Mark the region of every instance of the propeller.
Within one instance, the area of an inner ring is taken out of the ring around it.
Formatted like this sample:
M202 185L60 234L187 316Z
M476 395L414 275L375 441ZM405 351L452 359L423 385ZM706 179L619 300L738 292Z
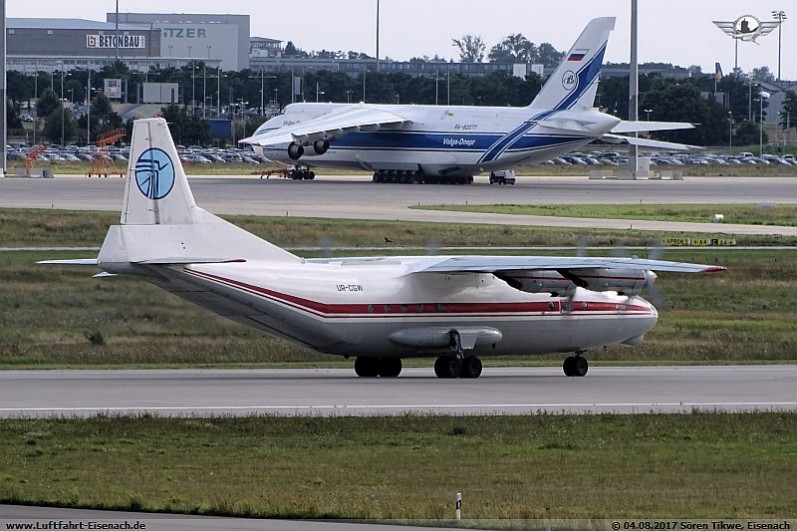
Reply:
M333 247L331 238L328 236L322 236L319 240L319 247L321 251L321 258L333 258Z

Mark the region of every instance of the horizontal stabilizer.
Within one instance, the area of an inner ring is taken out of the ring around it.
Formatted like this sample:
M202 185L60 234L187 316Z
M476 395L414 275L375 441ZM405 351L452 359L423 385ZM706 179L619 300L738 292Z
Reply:
M660 141L643 138L625 136L621 135L607 134L602 137L602 140L611 143L626 143L640 147L644 147L656 149L673 150L685 151L688 150L702 150L702 147L664 141Z
M62 260L52 260L40 261L36 264L45 265L66 265L89 266L98 266L98 260L95 258L91 259L84 259Z
M616 134L644 132L665 131L695 129L695 125L691 123L681 122L667 122L645 121L623 121L613 128L611 132Z

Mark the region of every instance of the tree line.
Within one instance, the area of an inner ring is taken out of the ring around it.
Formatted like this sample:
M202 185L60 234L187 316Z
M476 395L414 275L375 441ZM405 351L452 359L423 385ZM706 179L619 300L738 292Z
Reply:
M154 68L147 74L129 71L121 62L91 75L91 140L106 131L121 126L121 121L102 92L103 78L122 78L128 88L127 101L137 104L140 85L146 81L178 83L183 104L169 109L171 123L182 123L180 143L191 144L208 142L209 129L206 120L201 119L203 94L207 94L206 111L221 108L223 118L237 117L236 139L252 131L263 121L266 111L275 111L294 101L366 102L396 104L503 106L527 106L541 89L545 80L533 73L521 79L501 70L482 76L459 75L419 77L401 73L364 72L355 77L340 72L315 70L263 73L247 70L233 72L210 70L198 61L182 68ZM656 138L704 146L721 145L749 145L758 143L760 108L768 113L768 100L761 101L761 89L748 76L732 75L716 81L714 76L698 75L688 79L676 79L654 74L640 77L640 114L644 120L697 122L701 126L693 130L661 133ZM37 101L38 117L44 124L43 132L52 142L60 142L63 119L65 141L87 137L86 114L77 120L62 108L60 73L40 72L33 76L11 71L8 75L9 125L12 131L21 126L19 116L31 112L27 102ZM602 79L595 105L620 118L628 118L628 76ZM64 74L64 99L86 106L88 71L77 70ZM797 128L797 94L789 93L779 121L784 127ZM292 95L293 76L302 78L303 94ZM193 94L195 105L190 107Z

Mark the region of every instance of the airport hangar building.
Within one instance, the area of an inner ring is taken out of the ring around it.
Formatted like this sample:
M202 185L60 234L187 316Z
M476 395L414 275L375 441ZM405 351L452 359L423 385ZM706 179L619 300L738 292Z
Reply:
M180 67L199 60L206 62L208 66L237 71L249 68L250 44L250 17L245 15L159 14L120 13L117 34L116 13L109 13L105 22L77 19L29 18L8 18L7 23L7 64L9 69L26 72L83 69L96 70L111 64L118 58L126 63L130 69L145 72L156 65L163 67Z

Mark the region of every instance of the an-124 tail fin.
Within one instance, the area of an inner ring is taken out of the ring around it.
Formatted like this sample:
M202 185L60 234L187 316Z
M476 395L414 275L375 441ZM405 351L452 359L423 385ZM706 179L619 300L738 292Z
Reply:
M559 111L575 108L588 109L594 107L601 69L610 33L614 30L616 19L612 17L596 18L590 22L577 40L572 49L567 53L562 62L530 106L536 110Z
M234 260L301 261L298 257L235 226L197 206L166 122L163 118L136 120L133 130L130 160L120 225L110 228L99 257L99 266L114 264L160 264L221 263Z

